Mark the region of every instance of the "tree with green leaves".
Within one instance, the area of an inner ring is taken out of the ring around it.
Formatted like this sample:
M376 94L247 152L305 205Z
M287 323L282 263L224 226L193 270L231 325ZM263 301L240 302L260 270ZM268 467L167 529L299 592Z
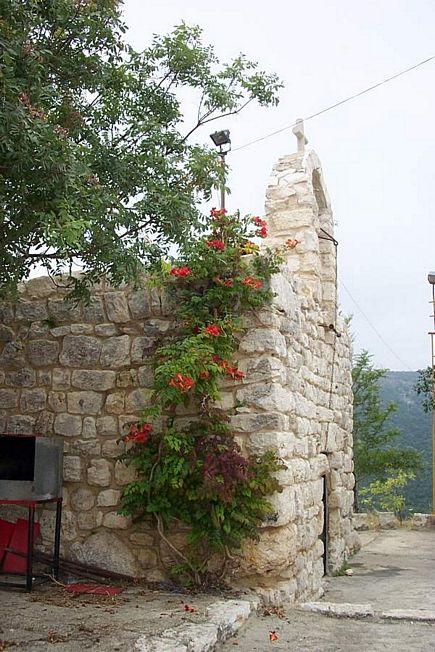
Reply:
M433 412L435 405L435 389L434 367L429 366L424 369L418 370L418 379L414 389L418 395L422 396L422 404L423 410L427 413Z
M400 435L400 430L388 426L388 420L390 416L396 409L396 404L390 403L384 408L381 404L379 396L379 383L388 371L384 369L376 369L371 361L371 357L367 351L363 351L355 357L352 372L354 403L354 425L353 429L354 445L355 501L355 509L358 510L358 492L360 488L372 481L384 481L399 472L412 472L422 467L422 460L419 452L411 448L404 448L393 445Z
M143 269L160 256L170 243L180 244L202 225L199 206L224 179L218 155L212 149L192 143L190 139L197 130L220 117L238 113L250 102L257 101L261 106L277 105L277 92L281 85L275 75L257 71L257 65L241 55L226 65L220 63L211 46L202 45L200 28L181 24L168 36L155 36L150 46L138 53L124 41L125 29L118 0L0 0L0 292L7 295L37 264L52 276L71 271L77 263L84 270L81 279L70 276L69 283L76 296L85 295L90 284L106 276L115 285L125 281L136 283ZM183 99L187 95L199 105L192 125L184 124Z

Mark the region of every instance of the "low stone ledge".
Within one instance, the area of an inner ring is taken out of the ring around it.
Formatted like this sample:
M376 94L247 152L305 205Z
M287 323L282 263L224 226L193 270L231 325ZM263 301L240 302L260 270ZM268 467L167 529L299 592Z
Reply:
M181 626L168 629L164 631L158 637L141 636L136 642L134 648L137 652L187 652L191 650L195 652L211 652L216 649L218 643L222 644L239 630L246 622L251 614L257 611L260 601L254 597L251 601L243 600L224 600L211 604L206 611L207 623L187 623Z
M341 618L356 618L360 619L374 616L375 612L372 605L368 603L359 604L345 603L317 602L308 602L300 604L300 608L304 610L323 614Z
M395 529L401 527L421 528L422 527L433 527L435 523L434 515L421 513L414 513L410 518L400 522L393 512L361 512L354 513L352 518L353 522L353 526L355 530L360 531L384 529Z
M397 620L413 621L426 622L435 622L435 610L415 609L394 609L385 611L380 614L380 618L384 619Z

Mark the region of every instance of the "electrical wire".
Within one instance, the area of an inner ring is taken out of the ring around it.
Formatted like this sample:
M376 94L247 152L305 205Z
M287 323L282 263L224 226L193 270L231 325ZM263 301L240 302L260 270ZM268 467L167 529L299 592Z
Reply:
M304 118L303 121L306 122L334 109L363 95L402 76L435 59L435 55L433 55L399 72L358 92L323 109ZM251 141L233 149L232 150L233 153L286 131L296 126L298 122L295 122L289 125Z
M409 371L414 371L407 363L403 361L399 355L395 352L374 325L348 289L341 279L339 279L339 283L343 288L366 321L384 345L390 352L400 363L403 366Z

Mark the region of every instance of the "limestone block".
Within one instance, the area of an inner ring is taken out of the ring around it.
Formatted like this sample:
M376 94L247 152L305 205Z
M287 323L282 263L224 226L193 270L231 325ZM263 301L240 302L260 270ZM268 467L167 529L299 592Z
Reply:
M293 210L289 209L277 211L274 210L273 214L268 215L268 217L270 232L273 236L281 235L283 240L290 237L294 237L294 231L304 228L308 229L313 228L314 218L314 213L311 207L309 206L306 208L301 208L297 210ZM267 213L271 209L275 208L272 203L269 209L269 199L266 209Z
M106 412L113 414L118 414L118 415L123 413L125 409L125 403L124 394L121 392L117 392L110 394L106 397L105 408Z
M91 509L95 504L95 497L91 490L82 487L75 490L71 493L70 500L71 506L74 510L81 511L86 511Z
M137 384L137 373L135 369L130 369L126 370L123 370L118 373L117 382L117 387L122 388L135 387Z
M71 558L79 562L89 565L94 566L134 577L140 575L140 570L137 562L133 554L127 545L113 532L103 530L92 534L86 539L84 543L74 543L70 548L70 552Z
M3 370L10 369L19 369L26 366L26 361L23 356L24 347L23 342L17 341L6 343L0 356L0 366Z
M121 367L128 366L130 363L129 349L130 345L130 339L128 335L122 335L120 336L107 338L103 343L100 359L100 362L103 367L107 367L111 369L117 369Z
M0 322L2 323L6 323L10 322L14 320L14 308L12 304L3 301L1 302L0 303Z
M251 452L255 454L262 454L269 450L275 450L281 459L292 458L300 443L297 437L289 431L282 432L276 431L269 431L267 432L257 432L250 435L248 442L248 447ZM293 482L293 472L290 477L288 482ZM279 476L282 480L282 471L280 471Z
M16 408L18 405L18 401L19 395L17 391L13 389L0 389L0 408L4 409L11 408Z
M119 505L121 495L121 491L112 489L107 489L100 492L97 497L97 506L106 507Z
M89 485L104 486L109 486L111 481L111 464L107 460L101 459L93 459L92 462L92 466L89 467L87 471L87 477Z
M400 525L399 521L393 512L378 512L379 520L379 525L381 529L393 529L399 527Z
M151 535L141 532L135 532L130 535L130 541L134 544L140 546L154 546L154 539Z
M46 369L42 369L44 370L39 370L37 373L37 383L39 386L46 387L51 387L51 371Z
M273 379L277 379L284 384L287 377L287 371L285 366L281 360L275 357L264 355L262 356L249 359L243 361L238 365L240 370L244 372L249 382L256 382L265 381Z
M137 479L137 475L135 469L131 466L127 466L118 460L115 465L115 480L118 485L123 486L135 481Z
M266 575L270 577L279 575L280 571L286 569L294 563L297 555L297 526L293 523L279 528L269 528L262 531L259 541L248 540L243 545L242 552L241 567L243 572L251 572L260 575Z
M157 557L156 553L151 550L147 549L137 550L136 555L140 564L142 568L148 569L153 568L157 565Z
M157 568L147 571L144 576L147 582L154 583L158 583L166 581L167 577L163 571ZM188 648L183 645L177 645L173 639L166 639L166 642L163 642L159 652L187 652ZM141 647L137 644L138 652L150 652L149 648ZM139 644L141 643L141 639L139 639Z
M50 317L56 320L56 322L71 322L79 320L81 311L80 305L66 299L49 299L48 304L48 312Z
M60 338L71 333L71 326L69 325L63 325L65 326L61 326L55 327L50 329L50 335L51 335L56 338Z
M221 391L220 399L214 402L214 407L221 410L228 411L233 409L236 405L236 401L233 393L227 392L228 391L223 392Z
M78 324L72 324L71 327L71 333L74 335L89 334L93 334L94 330L94 328L92 324L84 324L80 323Z
M277 383L267 383L248 387L238 390L235 397L244 404L256 408L260 408L269 411L278 411L284 413L289 413L293 411L295 406L295 399L294 394Z
M128 298L128 303L133 319L143 319L149 317L151 313L150 308L150 304L148 294L146 290L141 290L132 292Z
M81 389L85 389L99 391L104 391L115 387L116 375L115 371L87 370L74 370L72 374L72 386Z
M107 292L104 296L104 300L107 314L110 321L117 323L124 323L129 322L130 318L126 296L123 292Z
M102 455L106 458L119 458L123 454L125 450L125 445L123 441L119 441L119 431L118 434L118 439L112 439L104 441L101 448Z
M149 319L144 326L144 333L147 335L157 335L166 334L170 330L171 326L171 322L167 319Z
M15 335L14 331L10 328L1 323L0 324L0 342L7 342L11 341L15 339Z
M58 435L62 435L65 437L77 437L81 434L82 430L82 422L81 417L77 417L73 415L66 412L56 415L54 422L54 432Z
M41 388L36 388L32 389L23 390L21 394L20 407L21 411L25 413L29 413L38 412L45 408L46 400L46 390Z
M67 396L65 392L49 392L48 397L48 403L51 409L57 412L65 412L67 409L67 401L66 396Z
M52 434L53 430L54 414L46 410L42 410L37 416L35 422L35 432L42 434Z
M93 457L101 455L102 448L101 444L97 441L93 440L80 440L70 443L70 453L75 454L82 456L93 456Z
M49 332L49 325L44 322L32 322L30 325L28 335L28 339L39 339L43 338L47 336Z
M97 364L99 359L102 346L101 341L95 337L83 335L69 335L64 338L62 350L60 357L60 362L66 366L89 368Z
M68 411L73 414L84 414L91 415L98 414L101 410L104 398L102 394L91 391L81 391L79 392L72 392L68 393L67 397Z
M242 352L251 353L260 353L269 352L284 358L286 354L286 342L284 337L278 330L270 329L252 329L247 332L240 342L239 350Z
M289 417L278 412L262 413L241 412L230 417L231 427L238 432L243 432L274 431L286 431L289 427Z
M92 530L98 527L102 524L103 518L102 512L93 510L86 512L80 512L77 516L77 524L79 529L84 530Z
M353 526L356 530L361 531L370 529L370 521L369 514L365 513L353 513L352 520ZM335 529L339 531L339 527L341 520L339 513L335 511L336 515L336 522Z
M138 382L141 387L149 388L153 386L154 374L152 368L149 366L143 366L138 368L137 373Z
M97 419L96 424L97 434L103 436L108 436L119 435L118 418L113 416L103 416L98 418Z
M150 357L154 351L155 347L156 339L155 337L136 337L132 339L131 359L133 364L144 364Z
M137 389L130 392L126 395L126 399L125 404L127 412L139 412L145 407L150 405L150 399L151 391L144 389Z
M116 335L118 332L118 328L115 324L107 323L108 324L104 323L103 324L99 324L95 325L95 334L102 337L107 337Z
M96 437L96 421L94 417L88 416L83 419L83 427L82 434L83 438L88 439L92 439Z
M294 487L290 486L291 487L284 487L282 492L273 494L268 500L271 505L271 514L265 517L264 526L271 527L280 527L290 523L296 519L296 513L295 492Z
M30 434L34 432L35 418L28 416L15 415L13 416L8 416L6 420L6 425L5 427L6 431L15 434Z
M56 364L58 360L59 350L59 346L58 342L41 339L36 339L29 342L27 348L27 352L29 360L33 367L46 366L50 366Z
M50 549L52 548L55 530L55 510L43 510L39 520L42 538L50 543ZM61 541L73 541L77 536L76 523L76 519L69 509L63 509L61 525Z
M62 390L69 389L70 386L71 372L69 369L57 368L52 369L52 384L53 390Z
M115 512L109 512L104 515L103 520L103 526L112 529L128 529L131 524L131 517L123 516Z
M297 303L295 293L288 280L281 274L276 274L270 278L270 288L275 295L272 301L272 306L286 315L293 315L297 309Z
M83 316L86 321L93 323L104 322L106 319L104 311L103 302L102 297L92 296L88 304L83 306Z
M15 317L17 321L23 320L32 322L35 321L41 321L48 318L48 314L47 309L45 303L41 302L30 301L20 300L17 304Z
M419 513L414 513L411 520L413 528L414 527L425 527L429 525L430 523L430 518L429 514Z
M65 455L63 459L63 477L64 481L69 482L81 482L81 475L82 463L81 458L77 456Z

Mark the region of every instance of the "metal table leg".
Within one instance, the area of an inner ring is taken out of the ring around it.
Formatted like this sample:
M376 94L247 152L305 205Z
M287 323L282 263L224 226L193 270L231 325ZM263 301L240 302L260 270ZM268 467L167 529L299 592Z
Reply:
M28 543L27 558L26 581L26 590L30 592L32 590L33 574L33 541L34 529L35 511L35 507L31 505L28 512Z
M53 575L55 579L58 579L59 569L60 545L61 527L62 503L62 499L57 501L56 512L55 535L54 547L53 564Z

